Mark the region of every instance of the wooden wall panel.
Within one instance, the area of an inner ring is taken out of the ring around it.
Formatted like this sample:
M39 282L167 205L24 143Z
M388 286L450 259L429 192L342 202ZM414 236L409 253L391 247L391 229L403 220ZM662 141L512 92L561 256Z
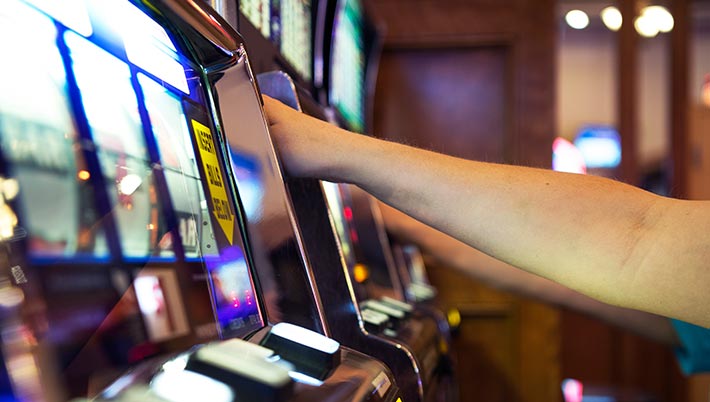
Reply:
M375 100L375 135L466 158L546 167L550 166L552 140L555 133L555 71L556 3L552 1L499 0L439 1L413 0L372 0L372 8L387 28ZM455 345L458 351L462 401L560 401L560 377L578 377L591 384L629 390L640 395L652 395L658 401L681 401L684 397L684 384L668 349L575 313L564 312L561 317L552 308L497 292L443 267L433 267L432 280L440 289L442 306L462 311L463 322ZM632 150L635 146L633 89L635 37L628 30L622 40L620 73L628 78L619 90L625 100L620 107L626 148ZM628 157L622 178L631 183L636 181L635 159ZM625 12L633 12L627 0L622 2Z
M551 148L554 132L554 2L547 0L532 2L520 0L421 1L374 0L371 7L387 27L375 96L374 132L378 136L469 159L525 164L546 167L551 166ZM509 401L552 402L561 400L559 360L559 319L557 311L549 307L493 290L449 269L429 265L432 283L440 289L440 301L444 309L455 308L461 312L462 322L454 342L458 367L461 401Z
M501 162L508 136L507 109L510 98L507 88L508 76L508 48L501 46L431 49L425 52L413 49L401 49L388 51L381 61L380 82L386 82L387 91L378 92L376 123L377 131L390 139L464 158L473 158Z

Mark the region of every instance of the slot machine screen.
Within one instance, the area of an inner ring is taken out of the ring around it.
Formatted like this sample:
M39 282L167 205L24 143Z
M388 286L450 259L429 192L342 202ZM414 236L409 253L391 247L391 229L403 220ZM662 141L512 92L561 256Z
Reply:
M4 349L7 359L29 358L48 372L62 373L60 396L93 396L130 366L150 357L182 350L222 336L244 336L264 325L239 228L237 203L232 192L226 190L227 166L215 144L214 128L200 67L187 56L186 45L159 23L159 17L127 0L65 2L6 0L0 10L0 34L0 51L14 60L26 60L20 69L16 63L0 63L0 240L6 246L16 274L23 278L24 306L44 325L19 324L14 330L30 337L42 347ZM12 384L28 384L12 377L20 374L9 369ZM18 393L33 396L31 386Z
M312 79L313 58L312 39L313 35L312 30L311 0L280 0L278 10L274 10L274 16L271 17L277 22L271 25L275 27L271 37L272 41L276 43L285 58L297 71L301 77L308 81Z
M240 11L260 32L263 36L274 44L285 59L296 71L300 77L307 81L311 81L313 73L313 43L312 0L248 0L240 2Z
M366 282L369 278L369 270L363 264L358 264L362 258L357 251L357 246L358 234L353 225L353 212L347 194L343 194L341 184L324 181L321 181L326 202L333 221L340 245L348 270L349 274L354 281L353 289L358 300L363 300L367 298L368 294Z
M340 0L337 7L332 35L329 97L330 103L341 115L351 130L362 132L365 128L365 66L364 19L362 5L358 0Z
M271 38L271 0L239 0L239 10L261 33L266 38Z
M337 183L322 181L322 185L324 192L325 198L332 216L336 231L341 243L341 246L345 259L349 266L353 266L356 262L355 251L353 248L353 238L357 239L357 233L351 227L352 213L352 209L344 204L343 196Z

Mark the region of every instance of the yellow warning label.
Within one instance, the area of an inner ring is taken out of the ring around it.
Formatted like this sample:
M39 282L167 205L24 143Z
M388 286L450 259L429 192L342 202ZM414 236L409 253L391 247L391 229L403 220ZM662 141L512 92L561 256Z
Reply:
M230 205L225 186L224 177L221 170L215 147L215 143L210 129L204 125L194 120L191 120L203 166L206 176L212 203L213 213L231 245L233 242L233 236L235 216L231 210Z

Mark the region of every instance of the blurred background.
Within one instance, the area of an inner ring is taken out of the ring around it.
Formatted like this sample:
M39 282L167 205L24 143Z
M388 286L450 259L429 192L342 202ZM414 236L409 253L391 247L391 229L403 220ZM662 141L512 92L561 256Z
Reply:
M374 134L466 158L547 167L607 176L662 194L694 199L708 198L710 188L709 159L710 127L710 2L689 0L657 1L583 1L449 0L425 1L372 0L370 6L385 32L373 103ZM585 395L598 395L600 401L708 401L710 376L682 377L671 351L652 342L575 313L560 310L498 292L447 269L429 269L432 282L438 289L443 308L459 311L461 320L456 346L462 400L509 401L559 401L559 383L566 378L579 379L585 387Z

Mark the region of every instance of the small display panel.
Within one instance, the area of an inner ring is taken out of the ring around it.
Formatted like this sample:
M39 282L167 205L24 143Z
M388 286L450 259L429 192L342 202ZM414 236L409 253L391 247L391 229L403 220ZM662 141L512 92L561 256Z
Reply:
M5 357L43 363L42 370L56 370L63 382L57 384L57 396L92 397L133 364L157 355L180 351L220 336L244 336L264 325L240 231L235 195L226 189L227 166L219 148L199 66L150 12L127 0L68 1L61 8L46 0L5 0L0 10L0 34L13 40L0 40L0 51L10 59L27 61L20 69L16 63L0 63L0 239L21 278L24 298L40 328L30 325L20 330L43 347Z
M362 6L358 0L339 0L335 17L331 50L330 81L329 96L331 105L337 109L352 130L362 132L365 127L365 50L363 26L363 15Z
M252 327L260 321L253 287L250 282L248 268L245 257L239 247L233 247L223 251L223 256L228 257L222 260L208 260L208 268L213 288L213 292L217 310L217 316L221 327L227 331L238 331L246 327Z

